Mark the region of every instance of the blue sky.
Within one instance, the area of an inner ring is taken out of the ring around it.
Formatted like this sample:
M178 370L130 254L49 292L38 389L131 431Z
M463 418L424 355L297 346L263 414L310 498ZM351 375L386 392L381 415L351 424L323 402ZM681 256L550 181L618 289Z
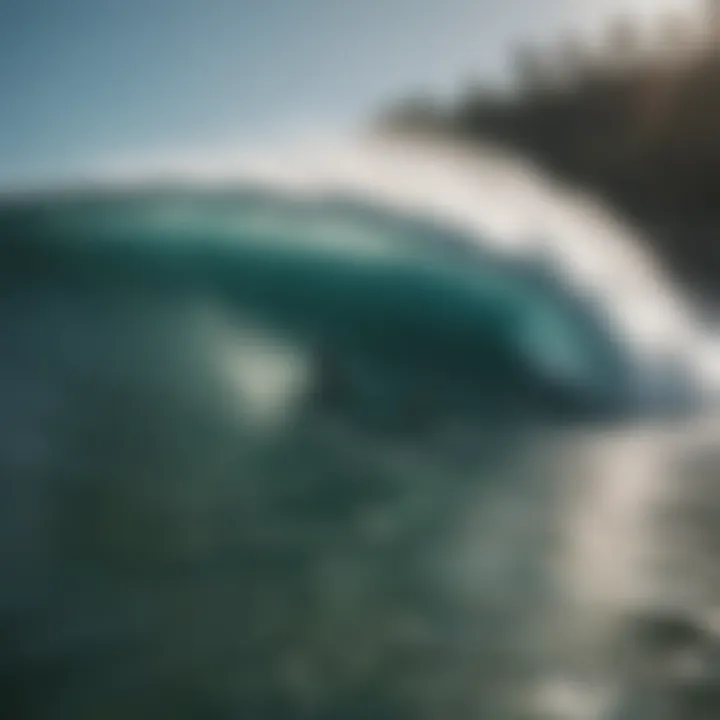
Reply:
M450 92L471 75L500 80L509 47L520 38L551 38L560 30L585 29L617 8L691 4L692 0L391 0L0 0L0 182L55 176L109 156L227 143L267 142L284 135L347 127L359 122L388 100L419 91Z

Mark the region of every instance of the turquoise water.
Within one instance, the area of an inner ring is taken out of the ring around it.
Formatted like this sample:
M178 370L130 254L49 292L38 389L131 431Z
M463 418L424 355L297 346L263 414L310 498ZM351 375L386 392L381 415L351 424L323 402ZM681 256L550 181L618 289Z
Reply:
M4 203L0 211L0 479L0 614L3 717L63 720L91 718L574 718L657 718L653 703L683 707L670 717L694 718L689 707L712 708L709 651L715 641L706 621L720 600L713 565L718 489L712 424L690 425L684 387L652 403L636 389L644 370L603 311L544 264L504 255L449 225L349 199L304 200L274 191L245 188L234 190L154 190L34 197ZM687 644L698 655L704 679L685 681L670 662ZM677 624L690 640L655 640ZM682 520L687 509L706 506L703 519ZM666 413L687 413L679 423Z
M39 277L51 285L81 282L99 292L181 294L198 302L215 301L225 314L243 316L298 344L302 351L331 355L338 364L362 365L381 377L403 375L416 393L437 401L455 394L478 395L478 404L489 406L492 393L504 394L540 416L568 410L588 413L629 409L633 402L631 359L624 356L602 312L574 294L542 269L485 251L455 230L347 202L300 202L279 196L238 191L235 195L175 194L68 200L7 209L0 217L0 230L6 238L7 272Z

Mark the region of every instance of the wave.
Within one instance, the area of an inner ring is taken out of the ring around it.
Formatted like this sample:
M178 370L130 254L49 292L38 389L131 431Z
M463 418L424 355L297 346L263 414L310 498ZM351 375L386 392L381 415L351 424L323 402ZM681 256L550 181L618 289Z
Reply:
M633 235L588 202L567 196L531 170L491 154L471 161L463 152L380 143L266 163L232 160L233 170L174 168L183 182L144 173L105 185L5 199L0 214L0 629L3 634L0 715L33 718L127 717L398 718L609 718L632 713L651 687L670 707L685 691L686 642L672 628L699 636L693 646L715 643L717 515L717 423L620 424L621 418L656 415L697 397L702 337L679 295ZM703 673L693 691L717 686L709 658L697 657ZM677 380L663 364L675 355Z
M535 416L601 416L663 411L701 398L711 346L679 294L637 237L599 206L567 193L534 169L489 150L471 155L461 147L419 145L405 141L367 141L273 159L239 158L224 175L206 159L203 172L176 165L173 182L167 169L60 194L49 193L5 200L0 211L3 273L10 281L34 277L137 291L188 293L220 301L229 318L251 318L312 354L317 384L360 398L362 386L383 384L395 407L436 414L443 408L496 415L501 407Z

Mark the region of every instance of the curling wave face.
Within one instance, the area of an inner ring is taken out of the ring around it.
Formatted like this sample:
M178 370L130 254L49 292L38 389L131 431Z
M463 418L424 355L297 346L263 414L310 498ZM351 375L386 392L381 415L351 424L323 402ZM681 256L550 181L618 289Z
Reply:
M219 301L229 316L249 318L313 356L317 385L338 387L346 396L361 399L362 384L381 385L393 410L402 415L425 406L427 413L456 412L497 415L499 408L511 408L520 417L607 417L666 411L700 398L698 360L691 355L698 345L694 325L649 257L644 258L627 233L594 209L578 208L547 191L540 197L528 169L490 163L489 177L470 173L457 154L408 153L407 146L392 144L381 150L336 158L334 175L325 163L320 174L310 168L270 181L258 168L235 179L236 187L188 182L185 187L152 187L43 197L5 204L0 213L4 273L12 280L29 273L52 282L68 281L118 289L184 293ZM508 221L521 216L535 221L534 228L510 227ZM460 175L462 193L452 193ZM476 194L467 208L468 187ZM506 188L501 203L497 186ZM435 183L422 181L431 172Z

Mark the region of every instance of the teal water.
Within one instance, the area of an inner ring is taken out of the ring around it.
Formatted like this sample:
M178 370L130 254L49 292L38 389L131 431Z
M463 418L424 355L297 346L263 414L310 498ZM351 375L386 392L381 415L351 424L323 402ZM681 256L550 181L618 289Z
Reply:
M718 489L713 425L688 419L692 396L684 386L655 400L637 392L637 377L645 372L603 311L544 264L507 256L447 225L348 199L303 200L263 189L165 190L38 196L4 203L0 211L0 659L0 713L3 717L72 720L103 718L466 718L470 719L710 717L714 700L712 615L720 600L714 568ZM696 655L701 675L688 679L673 664L687 648Z
M480 395L479 404L489 406L492 393L512 395L540 416L576 406L578 411L628 410L632 403L632 359L624 356L601 309L578 297L542 269L483 250L456 230L348 202L301 202L279 196L239 191L233 194L185 193L69 200L7 208L0 216L0 232L5 238L5 269L10 278L36 277L46 284L79 283L100 292L178 294L201 301L214 300L226 314L246 317L299 344L303 350L331 355L334 361L370 367L379 375L404 375L419 395Z

